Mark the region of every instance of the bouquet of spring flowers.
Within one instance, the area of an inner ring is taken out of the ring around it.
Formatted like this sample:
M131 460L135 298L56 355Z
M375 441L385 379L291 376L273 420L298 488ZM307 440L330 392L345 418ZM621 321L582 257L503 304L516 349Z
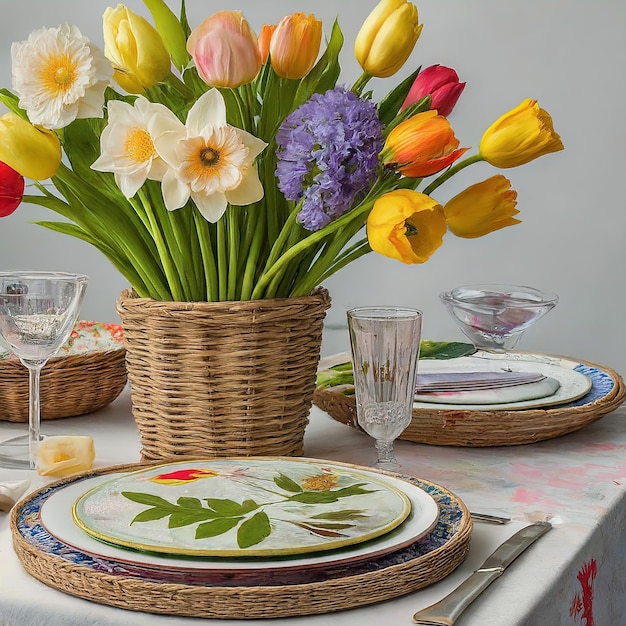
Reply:
M422 31L416 7L405 0L381 0L361 26L353 50L363 72L351 88L340 83L339 55L344 41L338 22L326 33L316 16L295 12L274 25L263 25L257 35L239 11L219 11L191 29L183 1L178 17L163 0L144 0L154 24L121 5L106 10L103 17L104 53L71 24L34 30L26 41L12 44L12 90L0 89L0 99L9 110L0 121L0 215L8 215L23 202L43 205L66 220L38 222L43 226L81 239L99 248L141 296L166 301L227 301L307 295L336 271L371 251L408 263L424 263L439 248L447 231L471 239L517 223L516 193L501 173L472 185L442 206L436 199L438 187L458 171L480 160L498 168L511 168L564 148L548 114L529 98L504 115L485 131L476 154L466 155L447 118L465 87L453 69L437 65L412 72L377 103L368 89L369 81L391 77L407 62ZM24 195L24 177L34 180L39 194Z

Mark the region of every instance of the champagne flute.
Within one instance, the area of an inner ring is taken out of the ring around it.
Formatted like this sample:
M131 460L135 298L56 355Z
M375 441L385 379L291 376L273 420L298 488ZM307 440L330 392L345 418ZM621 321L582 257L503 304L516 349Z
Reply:
M86 275L47 271L37 272L16 271L12 272L0 272L0 335L29 371L29 412L28 435L0 442L0 466L7 467L36 469L37 447L41 439L39 385L41 370L46 363L60 348L68 338L76 321L88 281Z
M411 419L421 335L422 312L415 309L385 306L350 309L347 313L353 361L353 367L358 423L376 442L378 460L374 467L387 470L396 471L400 469L393 452L393 442L409 424Z

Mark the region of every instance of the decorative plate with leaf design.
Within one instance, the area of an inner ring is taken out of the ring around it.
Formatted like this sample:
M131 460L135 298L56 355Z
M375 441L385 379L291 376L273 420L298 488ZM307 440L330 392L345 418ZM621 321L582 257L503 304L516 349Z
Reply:
M74 504L72 513L75 523L92 537L118 546L144 551L188 556L233 557L281 556L329 550L366 541L384 535L400 525L411 514L411 502L404 492L369 472L309 459L259 458L234 458L170 463L127 474L104 483L82 495Z

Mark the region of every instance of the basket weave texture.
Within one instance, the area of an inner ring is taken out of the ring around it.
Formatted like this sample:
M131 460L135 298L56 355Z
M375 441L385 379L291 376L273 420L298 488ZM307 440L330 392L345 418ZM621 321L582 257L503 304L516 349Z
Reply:
M125 362L125 349L121 348L105 351L94 351L51 358L41 371L40 386L41 419L53 419L77 416L91 413L108 405L121 393L127 381ZM18 360L9 359L0 361L0 420L12 422L27 422L29 410L29 372Z
M117 310L122 321L133 412L141 438L143 460L179 459L183 457L244 456L295 456L303 454L303 439L313 396L325 314L330 305L330 297L325 289L319 288L307 297L229 302L164 302L138 297L133 290L125 290L118 299Z
M449 410L414 408L411 423L398 438L409 441L433 445L468 447L480 447L522 445L546 440L574 432L590 424L618 408L626 399L626 391L622 377L612 369L586 361L580 363L600 368L613 379L614 386L606 396L584 405L571 407L561 406L534 409L489 411L453 409ZM313 400L316 406L338 421L361 431L357 418L355 396L323 389L316 389Z

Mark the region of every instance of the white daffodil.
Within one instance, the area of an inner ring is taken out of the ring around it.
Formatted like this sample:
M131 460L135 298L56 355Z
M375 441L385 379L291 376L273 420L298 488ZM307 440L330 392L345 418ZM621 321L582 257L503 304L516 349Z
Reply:
M108 111L108 123L101 135L101 155L91 166L94 170L114 173L116 183L126 198L132 198L147 179L161 181L168 167L155 150L154 138L163 133L177 130L182 124L170 109L161 104L150 102L140 95L132 106L122 101L110 100L107 105Z
M13 89L19 97L19 104L27 113L31 122L52 129L62 128L78 118L103 117L104 92L112 75L112 66L99 49L84 37L75 25L65 24L56 28L44 28L32 32L26 41L13 43L11 48L13 83Z
M168 210L180 209L191 198L203 216L210 222L217 222L225 211L228 203L239 206L257 202L263 197L264 191L253 162L267 144L249 133L227 124L225 101L217 89L211 89L200 97L189 112L185 126L181 123L176 131L163 133L154 138L156 150L170 167L163 177L162 186L163 199Z

